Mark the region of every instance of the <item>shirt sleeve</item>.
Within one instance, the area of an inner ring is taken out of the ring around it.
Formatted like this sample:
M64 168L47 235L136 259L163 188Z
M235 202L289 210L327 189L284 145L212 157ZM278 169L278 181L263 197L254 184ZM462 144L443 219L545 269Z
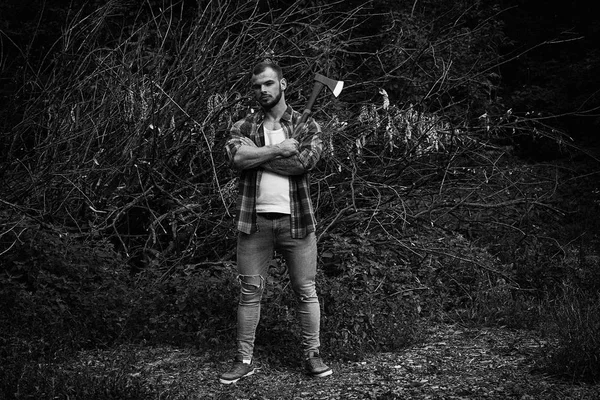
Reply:
M320 159L323 149L323 145L321 137L321 129L319 124L315 120L311 118L304 131L297 138L300 144L298 157L303 166L305 171L309 171L315 167Z
M239 148L243 145L256 146L256 145L252 139L244 134L243 133L244 126L248 123L246 120L240 120L233 125L230 130L230 135L228 139L225 144L225 148L226 152L229 162L230 167L235 168L233 161L236 154Z
M287 176L301 175L309 171L315 167L319 160L322 152L322 141L320 137L321 130L319 125L312 119L300 134L295 136L299 143L299 153L291 157L276 159L270 161L262 165L266 170Z

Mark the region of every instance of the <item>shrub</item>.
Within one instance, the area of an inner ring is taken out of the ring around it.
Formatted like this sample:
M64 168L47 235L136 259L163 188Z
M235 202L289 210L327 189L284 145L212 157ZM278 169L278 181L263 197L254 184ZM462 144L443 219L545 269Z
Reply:
M0 312L1 330L9 337L18 337L23 341L41 342L54 349L68 347L85 347L91 343L98 344L112 341L122 333L124 318L124 310L129 300L128 286L130 279L126 265L107 240L100 239L96 241L79 239L64 231L44 228L36 223L20 222L21 234L9 252L5 252L0 268L1 289L0 294L5 305Z
M237 288L235 269L230 266L201 266L185 265L172 269L167 276L164 272L149 269L140 273L134 286L135 298L130 306L126 329L132 339L153 343L167 343L177 345L189 345L204 349L210 349L220 346L233 345L233 334L235 334L235 311L237 303Z
M254 105L247 93L248 68L266 56L284 65L289 82L286 99L298 109L304 105L316 71L348 81L341 99L320 98L315 117L330 124L332 149L340 149L325 161L338 168L353 169L349 163L357 149L347 145L368 141L366 135L388 137L387 147L407 145L414 155L452 142L453 131L449 124L494 102L489 93L498 85L487 75L498 60L498 45L504 41L494 6L424 2L416 9L399 1L360 5L317 2L176 2L167 7L155 0L141 4L112 1L94 8L91 4L79 10L55 8L69 16L63 28L52 24L55 42L48 44L47 53L14 50L15 65L22 65L23 74L19 74L21 119L0 132L0 141L8 174L3 187L8 201L37 210L55 223L80 227L83 232L113 235L121 251L136 261L136 270L154 263L188 263L221 257L230 251L221 238L233 237L231 227L222 217L232 215L234 178L221 151L228 126ZM353 106L357 105L373 115L372 98L385 86L392 97L406 93L414 107L393 105L381 114L382 126ZM380 153L392 171L397 167L388 160L399 155ZM322 175L328 187L337 184L337 176ZM350 125L343 135L337 135L344 125ZM370 155L372 164L381 161Z
M30 218L21 218L12 224L13 230L4 232L2 244L12 243L4 250L0 265L0 300L4 306L0 309L0 333L2 348L0 355L0 374L3 378L0 384L0 393L7 398L53 398L66 394L72 398L134 398L143 392L141 383L122 374L102 376L85 376L58 369L54 366L82 348L110 346L124 334L127 311L132 298L130 288L131 280L126 264L114 250L111 243L103 239L91 240L57 227L40 223ZM10 214L2 214L3 222L7 222ZM16 232L17 237L10 240L9 232Z

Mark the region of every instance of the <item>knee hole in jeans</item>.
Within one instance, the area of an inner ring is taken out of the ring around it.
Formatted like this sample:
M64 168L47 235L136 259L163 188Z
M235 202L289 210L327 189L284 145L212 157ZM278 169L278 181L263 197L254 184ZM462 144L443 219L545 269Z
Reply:
M311 303L318 302L317 294L316 289L314 282L300 285L292 285L292 289L296 297L300 302L305 303Z
M239 275L238 278L241 287L240 304L250 304L260 302L265 285L265 279L260 275Z

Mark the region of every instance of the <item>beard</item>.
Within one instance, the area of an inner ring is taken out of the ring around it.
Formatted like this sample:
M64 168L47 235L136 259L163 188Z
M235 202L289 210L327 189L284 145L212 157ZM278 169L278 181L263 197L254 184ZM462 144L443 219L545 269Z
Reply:
M275 97L273 97L269 95L262 95L258 97L258 101L261 107L265 110L269 110L273 108L274 106L278 104L281 99L282 95L282 91L280 89L278 93Z

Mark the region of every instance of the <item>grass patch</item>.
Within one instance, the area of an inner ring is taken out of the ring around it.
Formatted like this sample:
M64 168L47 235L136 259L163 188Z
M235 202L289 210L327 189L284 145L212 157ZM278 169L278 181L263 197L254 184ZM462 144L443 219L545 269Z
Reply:
M545 361L545 368L551 373L569 380L581 380L589 382L600 382L600 295L596 292L590 292L566 286L561 297L550 301L546 310L548 321L543 327L546 334L556 340L556 346L550 353Z

